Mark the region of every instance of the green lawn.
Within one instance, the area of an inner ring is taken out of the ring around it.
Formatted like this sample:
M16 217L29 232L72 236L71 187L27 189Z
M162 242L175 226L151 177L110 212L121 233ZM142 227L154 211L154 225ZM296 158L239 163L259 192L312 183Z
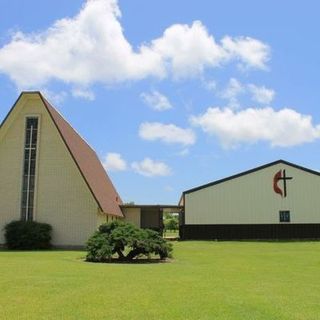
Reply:
M293 320L298 319L320 319L320 242L174 242L174 261L170 263L150 264L96 264L82 262L84 252L70 251L30 252L14 252L0 251L0 319L126 319L167 319L224 319L266 319L270 320L283 319Z
M164 238L179 238L179 231L177 230L168 230L164 232Z

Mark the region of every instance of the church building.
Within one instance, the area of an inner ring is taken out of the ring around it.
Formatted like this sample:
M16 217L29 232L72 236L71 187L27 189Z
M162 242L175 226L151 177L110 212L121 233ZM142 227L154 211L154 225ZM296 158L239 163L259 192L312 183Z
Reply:
M74 247L83 246L88 238L101 223L124 217L120 206L122 202L119 195L104 169L95 152L79 135L51 104L44 98L40 92L23 92L18 99L1 125L0 132L0 244L4 243L4 226L13 220L31 220L39 222L49 223L53 229L52 245Z
M185 239L311 239L320 238L320 173L283 160L279 160L247 171L185 191L181 198L180 204L184 206L184 212L181 217L180 226L180 238Z
M320 238L320 173L285 161L279 160L257 168L183 192L179 205L147 205L123 204L121 198L94 151L51 104L46 100L40 92L23 92L1 124L0 129L0 246L5 243L3 226L14 220L36 221L50 224L53 230L52 237L52 245L59 247L83 247L86 241L100 224L117 219L123 219L143 228L150 228L161 231L163 227L162 215L167 212L180 213L180 239L301 239Z

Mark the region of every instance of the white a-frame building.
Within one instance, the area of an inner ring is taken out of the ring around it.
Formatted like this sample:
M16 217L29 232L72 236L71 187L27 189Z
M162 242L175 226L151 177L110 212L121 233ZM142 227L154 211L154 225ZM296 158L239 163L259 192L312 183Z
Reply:
M45 98L38 92L23 92L18 99L1 125L0 132L0 244L4 243L3 227L12 220L32 220L51 224L53 228L53 235L52 244L58 246L83 246L96 227L106 221L124 217L120 207L122 203L120 197L93 150Z

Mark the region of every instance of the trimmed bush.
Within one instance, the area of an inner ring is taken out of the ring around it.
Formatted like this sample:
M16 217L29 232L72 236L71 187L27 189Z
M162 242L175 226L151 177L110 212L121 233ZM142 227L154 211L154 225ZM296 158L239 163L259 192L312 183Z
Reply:
M94 262L104 262L109 261L113 258L123 261L132 261L132 260L143 256L150 259L152 254L158 255L161 260L162 260L170 256L172 249L172 245L165 240L158 232L148 229L142 229L138 228L132 224L120 221L113 221L113 222L101 225L95 233L91 236L87 242L87 253L86 260Z
M8 249L19 250L47 249L51 247L50 240L51 242L51 235L52 227L48 224L31 221L13 221L5 226L5 234L6 244Z

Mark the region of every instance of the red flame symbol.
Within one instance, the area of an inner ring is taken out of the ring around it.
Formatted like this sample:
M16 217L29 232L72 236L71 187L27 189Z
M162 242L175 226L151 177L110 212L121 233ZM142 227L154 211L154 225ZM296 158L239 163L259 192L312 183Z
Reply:
M273 188L276 194L277 193L281 195L281 197L283 197L283 193L281 189L278 185L278 181L282 178L282 173L280 169L275 175L273 179Z

